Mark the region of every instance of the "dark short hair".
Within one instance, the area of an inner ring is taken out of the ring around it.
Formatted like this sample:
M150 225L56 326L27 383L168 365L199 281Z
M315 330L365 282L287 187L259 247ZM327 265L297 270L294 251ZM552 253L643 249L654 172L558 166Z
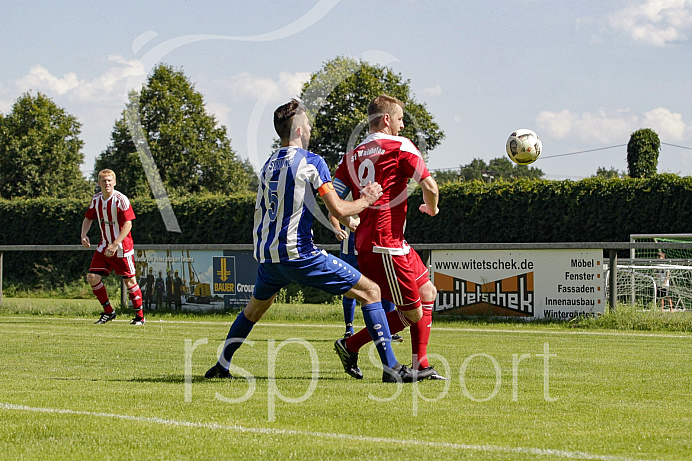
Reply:
M275 110L273 119L275 130L281 139L288 139L291 135L293 117L300 114L307 112L305 105L296 99L292 99L289 102L279 107Z

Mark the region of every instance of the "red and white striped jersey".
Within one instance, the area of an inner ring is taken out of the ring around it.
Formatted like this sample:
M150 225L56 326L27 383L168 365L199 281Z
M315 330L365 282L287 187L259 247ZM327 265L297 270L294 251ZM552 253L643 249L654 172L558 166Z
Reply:
M344 155L335 173L334 186L336 191L342 198L351 190L354 200L359 199L361 189L370 182L377 182L382 186L383 196L372 206L360 213L360 224L356 231L356 248L358 252L367 251L397 255L409 253L409 247L404 238L404 230L407 210L408 182L411 178L419 182L431 175L419 151L411 141L405 137L388 135L380 133L372 133L359 146Z
M135 215L129 200L125 195L116 190L114 190L111 196L105 201L101 191L93 196L90 204L85 214L86 219L99 222L102 237L96 250L102 253L108 245L115 241L119 236L124 223L135 219ZM132 236L129 232L119 246L117 257L126 257L134 253Z

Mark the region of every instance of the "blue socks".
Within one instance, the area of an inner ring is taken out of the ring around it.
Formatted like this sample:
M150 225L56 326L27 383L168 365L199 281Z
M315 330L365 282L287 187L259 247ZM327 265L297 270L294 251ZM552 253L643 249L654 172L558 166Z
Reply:
M363 317L368 331L373 340L383 365L393 369L398 363L391 346L391 335L385 313L380 302L374 303L362 306Z
M222 354L218 361L218 363L223 369L228 370L232 357L236 350L240 347L251 331L255 324L246 318L243 311L241 311L231 326L229 330Z
M382 299L381 302L382 306L384 310L385 314L390 312L394 310L396 307L397 306L393 303L389 301Z
M386 301L382 301L362 306L363 317L368 331L373 340L383 365L394 368L398 363L391 346L391 335L383 305L387 303L394 307L394 305ZM247 319L241 310L229 330L222 354L217 363L224 369L228 370L230 363L235 352L242 344L253 328L255 323ZM344 312L345 320L348 320L347 313L346 300L354 301L350 310L350 319L352 324L356 301L349 298L344 298Z
M343 295L342 300L344 319L346 325L346 329L350 334L354 334L353 323L354 318L356 303L357 303L355 299L344 296Z

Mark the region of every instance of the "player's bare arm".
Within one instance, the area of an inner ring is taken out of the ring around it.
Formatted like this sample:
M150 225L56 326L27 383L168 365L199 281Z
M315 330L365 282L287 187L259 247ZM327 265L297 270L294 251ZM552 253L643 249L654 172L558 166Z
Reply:
M342 200L334 190L332 190L323 195L322 198L329 212L338 219L356 215L375 203L382 195L382 187L377 183L370 183L361 190L360 196L357 200L351 201Z
M328 218L332 227L335 237L338 241L342 241L346 239L348 235L344 229L343 230L339 224L341 222L335 218L330 212Z
M360 218L357 216L349 216L338 220L329 213L329 218L333 226L335 222L339 230L343 232L343 238L339 238L337 234L337 239L341 240L345 239L348 235L346 233L338 224L342 224L352 232L355 232L360 223ZM334 229L335 235L337 232L336 227Z
M420 205L419 210L423 213L433 216L437 215L439 211L438 205L439 201L439 193L438 186L435 180L431 175L419 182L423 192L423 199L424 203Z
M83 221L81 231L81 243L84 247L88 248L92 245L90 245L90 241L88 235L87 235L93 221L87 218L86 217Z

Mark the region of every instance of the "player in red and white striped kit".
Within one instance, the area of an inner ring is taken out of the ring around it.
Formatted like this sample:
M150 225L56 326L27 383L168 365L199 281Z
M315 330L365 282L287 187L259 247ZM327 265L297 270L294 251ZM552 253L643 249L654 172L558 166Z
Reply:
M409 179L413 178L422 187L424 203L419 207L420 211L431 216L437 216L439 196L437 184L429 172L419 151L409 139L397 135L404 126L403 103L397 99L386 95L380 95L371 102L368 108L369 126L369 136L357 147L343 156L334 176L334 188L341 197L351 192L356 200L359 196L359 191L365 183L376 182L382 186L383 195L375 204L360 213L360 224L357 229L355 246L358 253L358 262L361 272L380 286L383 298L395 302L397 309L386 314L392 335L410 326L413 358L413 369L421 378L444 379L428 364L427 349L432 321L432 311L437 292L428 277L428 270L417 253L409 246L404 237L404 231L407 209L407 188ZM341 339L343 347L348 352L355 353L371 339L362 331L346 339Z
M81 231L81 242L84 247L91 247L87 234L93 221L98 221L101 233L101 239L93 256L87 277L87 281L91 286L94 293L103 306L104 311L95 323L102 324L117 318L114 310L110 303L106 289L102 281L102 277L109 275L112 270L118 275L122 276L136 315L130 324L137 325L143 325L145 321L142 308L142 293L136 279L133 242L131 234L132 222L136 217L129 200L125 195L115 190L116 180L116 173L109 169L105 169L99 172L98 181L101 191L94 195L86 212Z

